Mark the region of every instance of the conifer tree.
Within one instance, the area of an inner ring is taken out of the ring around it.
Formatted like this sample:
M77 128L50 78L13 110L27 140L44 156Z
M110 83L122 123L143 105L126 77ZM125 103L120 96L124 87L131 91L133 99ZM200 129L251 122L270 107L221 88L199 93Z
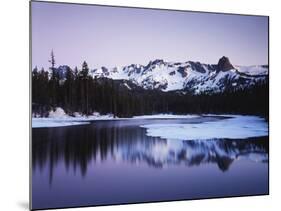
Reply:
M52 106L56 106L57 102L57 98L59 89L59 77L55 67L55 56L53 50L51 52L51 57L49 61L50 65L51 65L49 69L51 70L51 77L49 85L50 86L49 90L51 98L51 102Z

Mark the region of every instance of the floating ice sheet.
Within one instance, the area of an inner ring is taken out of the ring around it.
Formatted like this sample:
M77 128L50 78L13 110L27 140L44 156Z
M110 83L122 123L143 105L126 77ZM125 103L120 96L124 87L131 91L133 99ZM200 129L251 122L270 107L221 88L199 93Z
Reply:
M217 139L221 138L238 139L263 136L268 136L268 124L263 118L256 116L231 115L230 118L221 118L216 121L205 122L199 123L195 123L157 124L148 124L140 126L146 128L148 136L165 138L166 139L194 140L197 139L203 140L216 138Z

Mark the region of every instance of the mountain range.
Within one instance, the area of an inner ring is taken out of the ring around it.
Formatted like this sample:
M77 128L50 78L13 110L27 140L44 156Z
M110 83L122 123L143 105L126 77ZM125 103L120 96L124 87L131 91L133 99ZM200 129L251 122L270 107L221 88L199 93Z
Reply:
M267 82L268 78L268 65L239 66L231 64L231 63L228 57L223 56L219 60L217 64L206 64L198 62L189 61L185 62L167 62L161 59L157 59L148 63L147 65L133 64L127 66L110 68L103 67L96 69L90 70L89 73L93 78L107 78L122 82L124 88L130 89L139 88L147 90L152 90L157 89L165 92L172 91L187 91L195 94L206 93L216 93L228 90L242 89L250 87L260 82ZM66 70L70 67L64 65L57 68L61 79L64 78Z

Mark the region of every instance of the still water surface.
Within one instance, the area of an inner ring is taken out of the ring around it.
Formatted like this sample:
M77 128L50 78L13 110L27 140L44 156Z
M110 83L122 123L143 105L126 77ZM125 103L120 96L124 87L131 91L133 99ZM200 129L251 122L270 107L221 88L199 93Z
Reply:
M197 140L172 140L146 136L146 128L141 128L140 125L158 123L185 123L191 120L176 119L172 120L131 120L95 121L88 125L51 128L32 128L32 208L36 209L66 207L113 204L171 200L191 199L245 195L268 194L268 136L236 140L227 139Z

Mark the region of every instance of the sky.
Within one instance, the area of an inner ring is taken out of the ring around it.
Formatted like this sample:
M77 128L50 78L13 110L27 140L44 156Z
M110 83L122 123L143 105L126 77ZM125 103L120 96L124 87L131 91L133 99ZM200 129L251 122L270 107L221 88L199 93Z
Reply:
M150 60L161 59L172 62L198 61L203 63L216 64L221 56L227 56L234 65L249 65L268 64L268 18L263 16L249 16L191 12L128 8L85 5L39 2L32 2L32 12L31 16L32 26L32 66L48 68L51 50L55 52L56 66L63 65L80 68L83 61L86 61L91 69L98 68L102 66L109 67L121 66L133 64L141 64L146 65Z

